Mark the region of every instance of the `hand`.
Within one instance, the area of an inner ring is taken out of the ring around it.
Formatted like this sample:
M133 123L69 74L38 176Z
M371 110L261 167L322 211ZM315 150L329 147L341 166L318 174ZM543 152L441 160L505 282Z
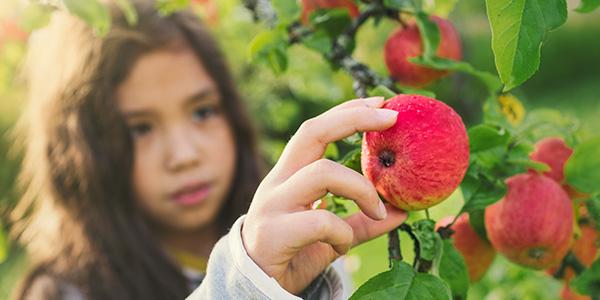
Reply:
M397 112L381 108L384 98L376 97L345 102L316 117L304 122L285 148L280 159L258 188L242 227L242 238L247 253L264 272L278 281L283 288L294 294L300 293L337 257L344 254L352 247L396 228L406 219L406 213L391 206L384 205L372 183L356 171L329 160L322 158L327 144L351 135L358 131L380 131L392 126L396 120ZM346 219L342 219L329 211L321 209L310 209L310 204L324 196L328 191L355 201L361 211Z

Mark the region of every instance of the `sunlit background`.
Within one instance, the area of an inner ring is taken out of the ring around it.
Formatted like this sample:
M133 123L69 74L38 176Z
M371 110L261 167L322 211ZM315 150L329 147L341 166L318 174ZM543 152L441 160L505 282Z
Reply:
M276 77L266 66L249 64L245 50L254 35L264 28L262 24L255 24L249 11L237 0L203 1L213 3L214 7L197 4L193 7L207 20L228 57L242 92L260 129L262 153L269 163L275 162L286 142L302 121L318 114L337 103L354 98L351 78L342 71L333 71L320 55L299 45L289 48L289 68L285 74ZM543 107L553 108L579 119L582 127L594 132L600 132L600 35L600 11L585 15L573 12L579 1L570 1L568 22L558 30L550 34L544 44L540 69L536 75L514 92L528 109ZM19 71L27 46L27 28L43 21L35 13L27 9L27 1L1 0L0 5L0 299L8 298L13 288L27 268L27 258L22 249L9 235L11 226L8 216L20 196L14 185L19 167L20 152L12 146L11 130L23 107L26 91ZM482 280L470 288L469 296L473 299L557 299L561 287L560 283L544 274L519 267L498 256L493 266ZM464 1L459 1L449 16L462 36L465 59L478 68L495 73L490 43L491 39L483 1ZM452 105L462 116L467 126L481 120L481 105L486 93L476 81L464 75L455 74L440 81L432 87L438 98ZM353 249L343 263L357 286L387 267L387 238L383 237ZM384 20L377 28L370 22L359 30L355 57L371 66L383 76L387 73L383 62L382 47L389 33L397 27L396 23ZM449 200L431 210L434 219L457 212L461 204L461 194L458 190ZM410 260L412 245L410 239L402 235L402 248Z

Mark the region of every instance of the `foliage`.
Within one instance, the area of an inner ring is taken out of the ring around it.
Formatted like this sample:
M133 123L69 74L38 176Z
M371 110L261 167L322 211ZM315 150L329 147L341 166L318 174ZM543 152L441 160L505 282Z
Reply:
M521 0L517 1L487 0L485 4L492 35L491 50L498 75L474 62L448 60L435 55L440 40L439 29L428 19L431 14L448 15L459 1L453 0L420 1L409 0L360 1L361 17L353 19L342 9L322 10L312 13L310 25L302 25L299 20L301 5L296 1L273 0L270 7L276 19L258 18L261 23L253 24L248 11L241 21L244 31L240 34L239 23L220 24L219 32L236 72L249 79L241 87L253 99L262 98L250 103L251 109L269 115L260 126L270 138L260 145L274 163L289 136L303 120L319 113L345 99L368 94L390 96L400 92L436 96L447 82L432 87L418 88L400 85L388 78L377 56L371 54L366 47L381 47L381 36L392 28L407 22L416 22L422 34L423 56L411 58L411 62L435 69L455 72L469 84L463 93L480 90L474 105L481 110L481 120L468 118L471 159L469 168L460 188L465 201L459 211L469 213L472 226L482 237L486 236L483 219L485 208L502 198L506 191L504 180L510 176L530 170L545 171L549 166L528 159L534 143L541 138L550 134L562 136L575 150L565 169L567 182L582 191L593 194L587 205L592 216L598 221L600 182L598 159L599 139L580 133L578 122L555 110L542 109L526 111L519 88L538 71L547 38L567 21L567 6L564 0ZM441 239L432 228L433 221L427 217L408 223L411 234L401 241L414 243L414 252L402 261L395 261L390 269L372 278L357 290L352 299L464 299L470 291L464 259L448 239ZM63 0L64 7L96 29L97 34L104 35L110 30L110 18L105 7L96 0ZM326 156L360 172L360 135L329 145ZM58 8L41 3L32 3L23 13L22 23L29 31L45 26L51 11ZM592 285L598 281L598 261L572 283L579 292L590 294ZM172 0L158 0L157 8L164 16L189 6L190 1ZM349 214L344 198L329 194L323 200L328 208L341 215ZM118 0L131 25L137 23L137 16L128 0ZM238 3L223 0L221 13L226 16L240 14ZM600 5L598 0L582 0L576 12L589 13ZM274 82L268 91L256 88L261 84L251 78L261 78L261 82ZM248 45L244 56L231 54ZM361 30L376 34L365 43L366 37ZM247 39L248 31L255 35L251 42ZM0 234L0 248L9 249L1 246L4 234ZM267 73L262 66L269 68L274 74ZM430 263L430 267L422 267L425 261Z

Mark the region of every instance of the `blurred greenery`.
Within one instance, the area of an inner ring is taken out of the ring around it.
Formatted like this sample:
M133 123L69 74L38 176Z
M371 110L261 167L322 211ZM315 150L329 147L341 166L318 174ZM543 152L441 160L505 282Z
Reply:
M262 136L259 146L269 162L274 163L288 140L304 119L315 116L336 104L354 98L351 79L345 72L331 70L329 64L318 54L301 45L295 45L287 49L289 58L286 72L277 77L266 66L248 63L245 50L254 36L266 25L254 23L250 12L242 6L238 0L221 0L217 2L219 10L218 23L211 22L211 28L225 51L243 94ZM542 49L540 71L522 86L512 92L523 102L529 111L536 108L551 108L580 119L583 128L591 132L600 132L600 62L600 11L585 15L572 12L580 1L569 1L569 18L565 26L549 34ZM19 164L19 153L9 150L14 142L11 138L10 131L21 111L25 95L24 85L19 76L19 67L24 56L25 44L22 40L0 40L0 223L6 232L11 228L7 216L19 197L15 185ZM470 288L469 299L557 299L561 284L545 274L517 266L498 256L489 272L481 281ZM465 60L480 70L496 73L490 44L491 38L483 1L459 1L450 16L462 36ZM440 99L450 104L459 112L468 126L482 121L481 107L487 90L475 79L463 74L454 74L434 84L431 88ZM374 275L387 269L387 238L384 236L355 248L349 254L345 262L356 287ZM358 31L355 57L383 75L388 74L383 61L382 47L387 37L399 25L384 19L377 27L370 21ZM27 266L25 253L12 241L6 261L0 263L0 299L6 299ZM450 199L430 210L433 220L457 213L462 203L462 195L458 190ZM25 9L17 0L0 2L0 20L16 20ZM402 232L401 239L403 253L408 260L412 259L412 241ZM346 154L350 147L343 143L337 143L339 156ZM204 14L200 6L199 13Z

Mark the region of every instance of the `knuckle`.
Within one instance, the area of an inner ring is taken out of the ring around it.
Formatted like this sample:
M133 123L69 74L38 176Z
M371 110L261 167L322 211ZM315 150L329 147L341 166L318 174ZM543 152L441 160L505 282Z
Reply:
M321 158L313 163L313 170L311 170L317 174L329 173L333 171L335 167L335 163L329 159Z
M318 122L317 117L313 117L304 121L300 126L298 130L298 133L305 135L310 135L314 133L316 126L317 128L316 123Z

